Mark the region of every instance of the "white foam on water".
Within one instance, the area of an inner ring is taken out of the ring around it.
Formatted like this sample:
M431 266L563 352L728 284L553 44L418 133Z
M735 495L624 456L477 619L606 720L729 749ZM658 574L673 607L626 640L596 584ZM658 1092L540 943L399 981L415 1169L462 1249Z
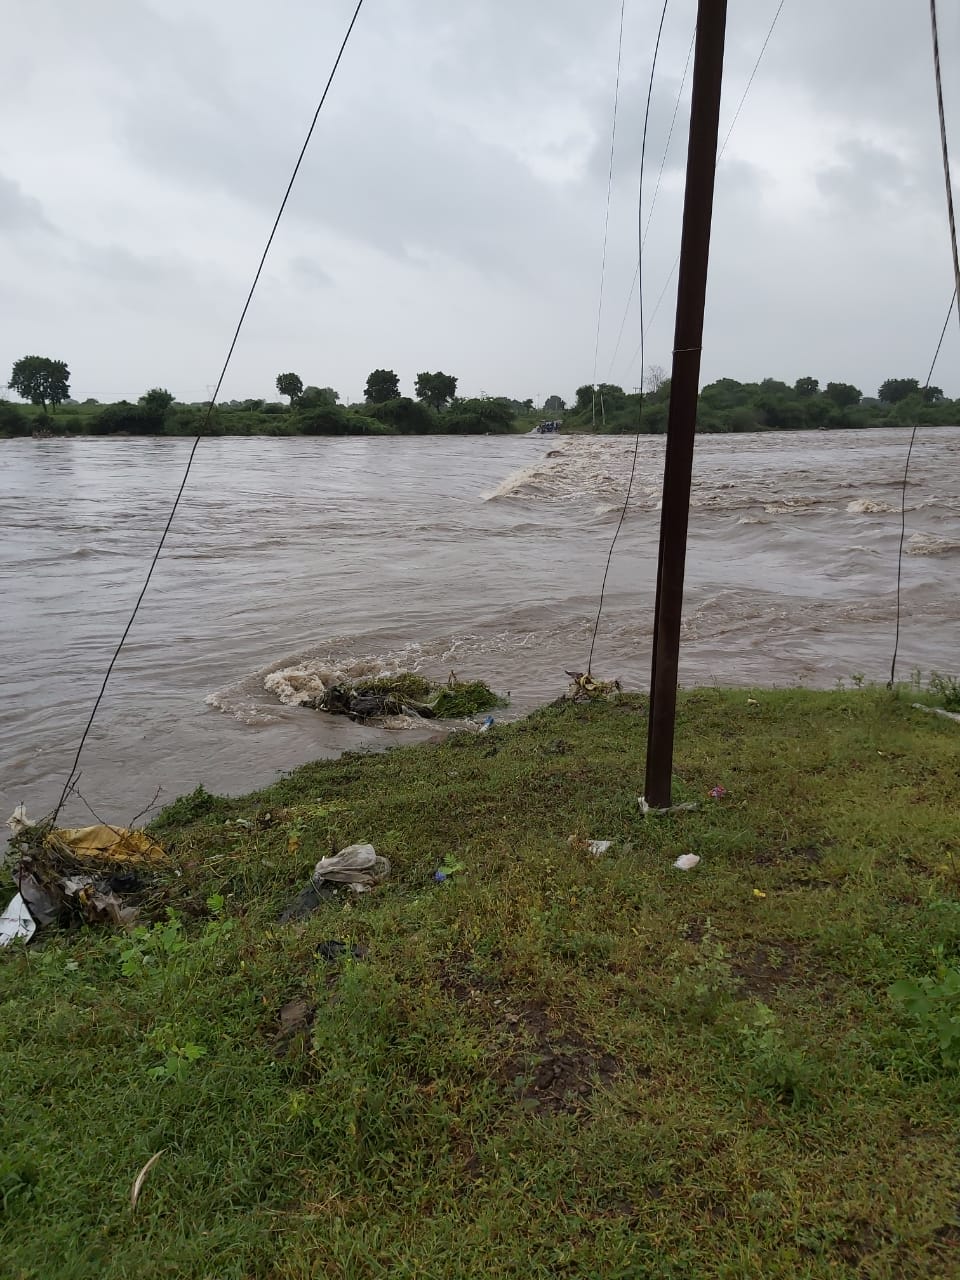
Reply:
M956 551L960 551L960 542L924 533L914 533L908 540L905 554L913 556L935 556L946 555Z
M396 675L403 671L417 670L416 662L411 660L410 652L404 655L371 656L339 662L318 658L308 659L292 665L269 671L263 678L263 688L286 706L299 706L338 684L366 678L376 679Z
M893 507L881 501L865 498L852 500L846 507L847 512L853 514L872 514L889 513L895 511Z
M824 506L819 498L808 496L796 495L765 503L764 510L767 514L791 515L800 514L813 514L819 512L832 509Z

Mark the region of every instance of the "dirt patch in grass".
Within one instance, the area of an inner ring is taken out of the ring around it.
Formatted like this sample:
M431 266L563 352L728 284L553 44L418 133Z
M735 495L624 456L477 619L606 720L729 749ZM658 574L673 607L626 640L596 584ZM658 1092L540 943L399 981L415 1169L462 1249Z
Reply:
M768 849L758 850L751 859L754 866L777 867L795 861L813 866L821 863L823 856L822 850L818 846L812 845L804 845L793 848L783 849Z
M574 1032L557 1028L542 1007L532 1003L524 1006L517 1012L504 1015L516 1045L499 1072L500 1081L515 1092L524 1108L541 1115L582 1112L597 1088L609 1088L619 1074L619 1062Z
M800 948L795 943L787 941L766 941L758 944L748 956L732 963L731 972L738 981L743 992L757 998L764 999L774 994L781 985L795 981Z
M307 1031L313 1023L316 1012L315 1006L310 1003L306 998L298 997L287 1002L279 1011L277 1022L277 1042L286 1042L299 1033Z
M845 1236L837 1241L834 1250L845 1263L854 1266L860 1266L883 1246L884 1241L883 1237L872 1224L864 1221L857 1221L849 1224Z

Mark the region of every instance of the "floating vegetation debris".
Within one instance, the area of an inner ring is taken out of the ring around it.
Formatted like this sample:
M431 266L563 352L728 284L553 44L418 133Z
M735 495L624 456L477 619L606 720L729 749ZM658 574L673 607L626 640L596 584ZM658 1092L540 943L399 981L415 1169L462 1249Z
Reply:
M493 708L507 705L506 700L481 681L462 682L453 672L443 686L414 673L401 672L394 675L339 681L304 701L301 705L332 714L344 715L360 723L381 723L399 717L406 717L414 721L421 719L466 719Z

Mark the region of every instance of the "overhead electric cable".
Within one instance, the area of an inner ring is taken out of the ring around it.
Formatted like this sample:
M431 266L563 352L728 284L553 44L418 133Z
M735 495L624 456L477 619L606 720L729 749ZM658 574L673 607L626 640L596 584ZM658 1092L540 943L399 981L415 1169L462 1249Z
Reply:
M108 666L77 748L70 771L52 816L53 822L57 818L76 778L80 758L106 690L111 675L133 625L148 588L187 483L200 440L208 424L221 389L245 319L280 222L321 112L365 0L358 0L292 171L244 303L214 390L198 433L193 442L179 487L138 597Z
M614 166L617 119L619 102L625 5L626 0L621 0L619 26L615 88L609 158L608 180L607 187L603 236L601 270L598 302L593 376L594 396L596 391L599 350L603 304L608 237Z
M610 544L601 584L597 613L592 635L587 665L587 674L591 672L594 652L604 605L606 586L614 552L626 515L632 491L638 459L642 417L643 395L641 391L638 407L638 424L628 484L617 526ZM642 136L638 198L638 238L640 242L640 250L638 254L638 283L640 303L641 333L643 332L642 290L642 265L643 261L642 238L642 209L643 177L651 102L657 62L669 0L664 0L654 50L648 84Z
M936 0L930 0L930 14L936 99L937 103L943 170L946 191L947 211L954 277L954 289L950 305L924 387L924 392L928 391L955 303L960 320L960 252L958 246L943 90ZM901 584L906 522L906 494L911 458L919 426L918 422L912 429L905 465L901 493L901 530L898 550L895 635L888 688L894 687L901 626Z
M644 248L649 231L677 118L695 43L696 31L694 30L689 47L674 107L670 125L658 173L657 180L646 223L640 243L640 252ZM634 289L638 282L640 266L638 254L638 262L631 281L614 351L610 361L608 379L612 376L613 368L620 348L625 327L634 295Z
M718 152L717 163L721 161L744 105L785 4L787 0L780 0L762 45L723 141ZM679 265L679 254L675 260L661 292L647 322L648 326L652 325ZM627 372L631 370L641 351L642 342L636 349L627 366Z

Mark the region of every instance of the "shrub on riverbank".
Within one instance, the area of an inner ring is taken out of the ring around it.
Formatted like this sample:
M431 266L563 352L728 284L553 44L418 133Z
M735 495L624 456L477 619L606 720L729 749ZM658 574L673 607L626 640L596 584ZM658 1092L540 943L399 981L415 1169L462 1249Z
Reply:
M696 812L643 819L638 806L646 723L642 700L562 706L480 736L459 734L441 744L306 766L259 794L231 800L199 792L172 805L152 826L183 869L175 916L132 936L84 931L1 956L0 1083L5 1098L0 1167L7 1272L24 1280L61 1276L244 1276L617 1277L922 1277L951 1275L958 1247L956 1126L960 1081L939 1048L945 981L960 952L955 784L958 726L879 692L699 691L680 697L676 798L699 803ZM306 923L278 927L277 914L330 847L368 839L393 862L392 878L372 895L327 900ZM158 1151L134 1211L128 1205L134 1177ZM588 853L587 837L615 841L601 858ZM695 871L673 869L678 854L700 855Z

